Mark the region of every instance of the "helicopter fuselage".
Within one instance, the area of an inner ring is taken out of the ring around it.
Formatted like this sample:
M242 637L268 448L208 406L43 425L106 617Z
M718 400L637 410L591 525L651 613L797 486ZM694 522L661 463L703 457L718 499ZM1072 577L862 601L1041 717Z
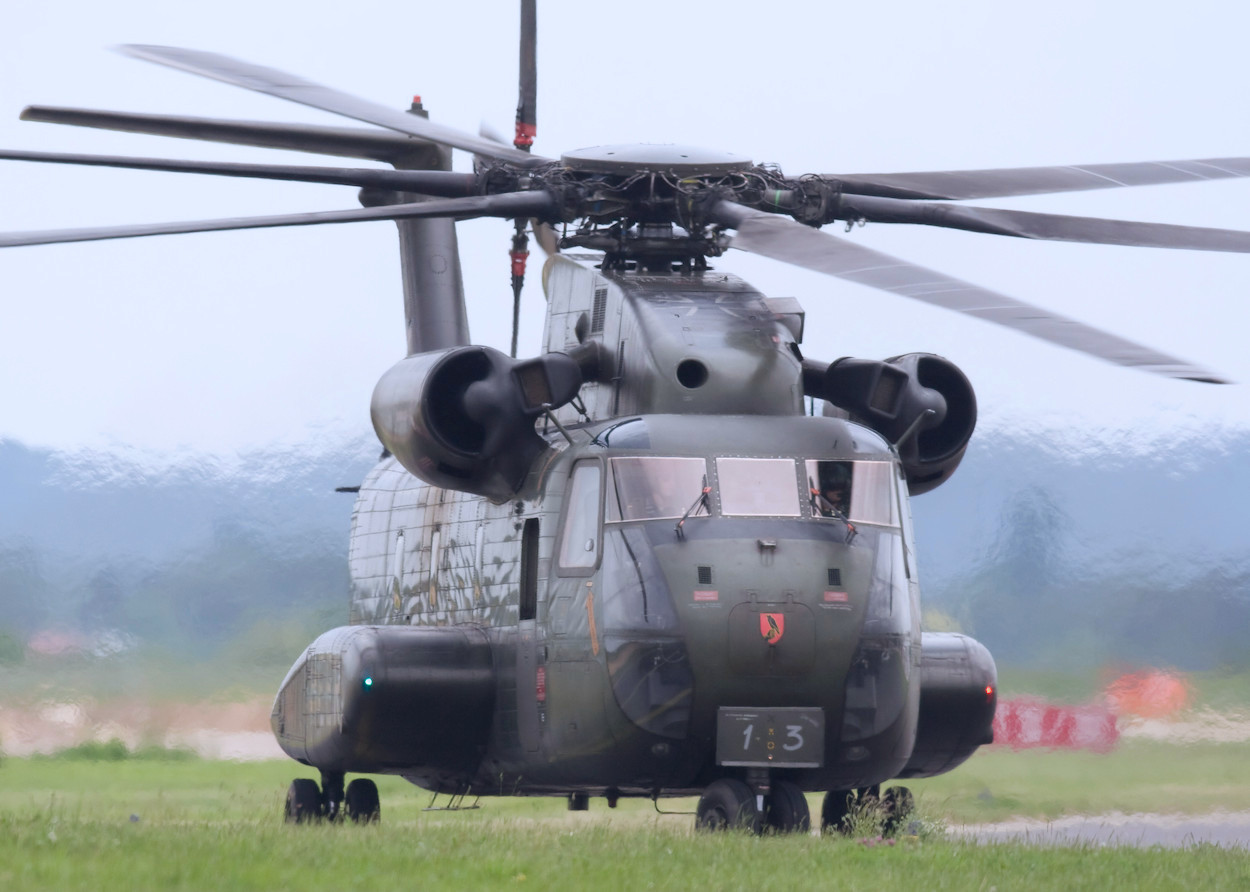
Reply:
M541 450L511 498L494 498L417 479L394 456L384 458L362 485L353 516L351 624L319 637L287 676L274 706L274 732L289 755L324 771L386 772L447 793L662 795L694 794L724 774L764 771L809 790L851 789L952 767L988 739L996 681L989 653L969 638L921 634L907 478L896 448L875 430L844 418L804 415L800 310L767 300L735 277L709 273L674 275L602 271L563 256L547 264L549 351L595 352L594 369L575 400L538 421ZM405 386L383 379L379 394Z

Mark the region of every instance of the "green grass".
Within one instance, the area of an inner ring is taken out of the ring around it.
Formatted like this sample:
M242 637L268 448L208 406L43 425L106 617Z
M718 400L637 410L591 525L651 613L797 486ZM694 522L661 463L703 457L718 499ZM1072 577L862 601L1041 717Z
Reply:
M1250 810L1250 743L1208 743L1181 745L1130 739L1108 754L1079 751L984 749L962 766L949 774L908 783L929 811L956 822L998 821L1017 816L1051 818L1067 814L1099 814L1113 811L1200 814L1216 810Z
M671 821L637 824L592 818L572 823L556 818L526 820L459 815L372 827L289 827L269 821L167 824L67 820L49 814L0 821L0 884L7 889L456 889L747 889L751 890L924 888L929 889L1193 889L1244 888L1250 881L1250 855L1207 847L1178 851L1093 849L1032 849L1019 845L977 847L945 842L906 843L870 849L853 841L799 837L762 839L736 835L700 836Z
M1202 846L1181 850L1032 848L1019 844L976 846L933 835L870 848L855 839L694 834L691 816L658 816L649 802L624 800L616 811L595 800L589 813L568 813L560 799L483 799L479 811L424 812L430 795L396 778L379 778L384 818L379 826L286 826L281 821L282 796L292 776L313 774L290 762L232 763L135 757L108 761L75 758L6 760L0 764L0 889L475 889L876 889L909 886L927 889L1250 889L1250 853ZM996 751L981 754L950 776L914 783L923 813L936 822L1118 810L1208 811L1213 805L1250 809L1250 747L1228 744L1198 748L1132 743L1109 755ZM1174 791L1173 809L1156 800L1165 790ZM664 803L670 809L692 809L692 799Z

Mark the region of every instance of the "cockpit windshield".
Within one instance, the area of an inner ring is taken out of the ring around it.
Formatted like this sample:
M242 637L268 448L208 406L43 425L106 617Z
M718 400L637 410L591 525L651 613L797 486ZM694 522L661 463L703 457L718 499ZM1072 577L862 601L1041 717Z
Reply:
M702 492L707 472L706 461L701 458L657 457L616 457L611 459L614 485L607 499L607 521L681 518Z
M717 458L716 462L720 493L721 512L726 515L751 516L800 516L800 507L795 475L795 463L793 459L749 458Z
M899 524L897 504L894 494L894 467L891 462L877 461L829 461L807 460L804 465L811 494L811 515L817 517L831 517L855 522L894 526Z
M612 522L674 519L711 513L715 505L718 515L729 517L795 517L832 518L847 522L892 526L900 525L895 485L896 466L892 462L750 457L718 457L713 459L715 475L710 476L707 460L696 457L620 456L610 458L611 477L606 496L605 521ZM702 498L706 486L715 494L714 499Z

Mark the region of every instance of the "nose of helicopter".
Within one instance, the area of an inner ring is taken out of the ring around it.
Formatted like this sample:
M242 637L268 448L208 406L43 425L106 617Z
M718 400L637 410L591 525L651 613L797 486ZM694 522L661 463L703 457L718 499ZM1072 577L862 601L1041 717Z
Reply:
M729 671L735 675L751 677L801 677L811 671L816 651L815 616L806 605L792 601L782 603L746 601L739 603L730 609L727 620L728 624L726 653Z
M684 629L698 700L713 698L721 705L733 703L759 705L835 705L841 702L844 679L864 621L872 575L872 548L849 546L809 523L791 535L743 538L732 534L722 539L711 528L702 536L655 549Z

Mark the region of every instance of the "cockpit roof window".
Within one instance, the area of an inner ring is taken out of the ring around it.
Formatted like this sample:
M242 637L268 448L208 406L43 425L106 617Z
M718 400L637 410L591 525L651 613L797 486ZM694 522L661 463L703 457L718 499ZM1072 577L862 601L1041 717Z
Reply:
M611 457L613 484L608 493L606 516L607 521L619 521L680 518L700 495L707 475L706 461L702 458L637 456L639 457Z
M799 517L800 513L795 463L793 459L719 457L716 461L720 495L721 513L725 515Z

